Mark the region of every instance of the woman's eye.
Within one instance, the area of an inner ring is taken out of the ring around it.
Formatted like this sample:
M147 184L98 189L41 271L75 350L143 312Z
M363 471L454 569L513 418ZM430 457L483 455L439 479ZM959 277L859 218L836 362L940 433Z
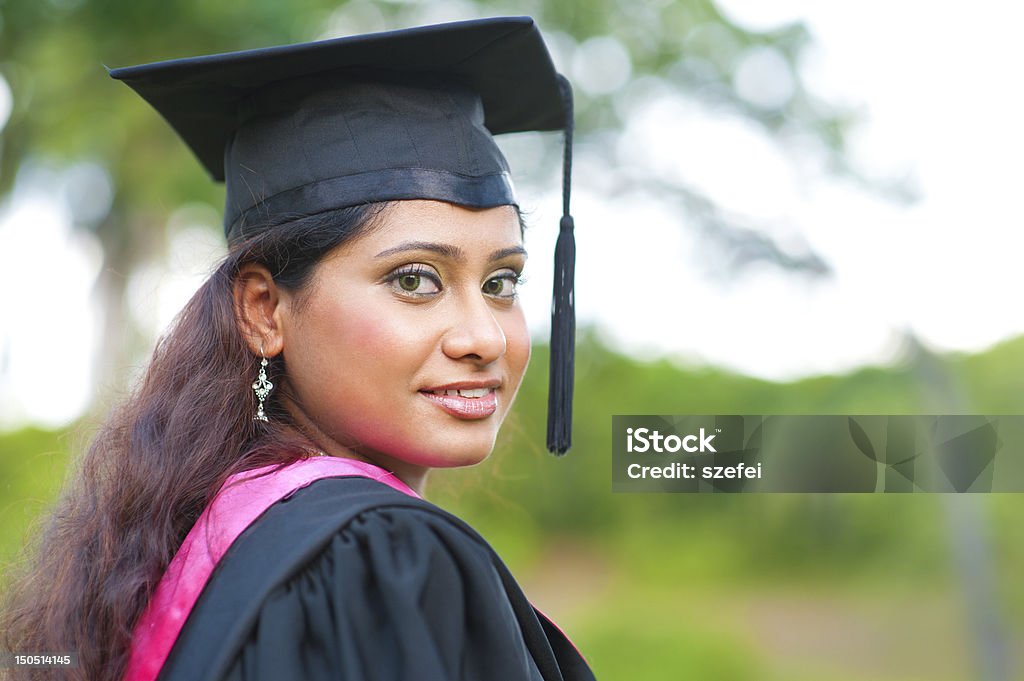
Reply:
M493 277L485 282L482 289L485 294L493 297L504 298L512 298L516 297L517 285L522 282L518 274L511 272Z
M400 271L394 274L391 280L393 285L403 293L415 295L429 295L440 291L439 283L435 277L420 269L409 271Z
M407 274L401 276L398 281L400 286L405 290L411 292L415 292L420 286L422 280L420 275Z

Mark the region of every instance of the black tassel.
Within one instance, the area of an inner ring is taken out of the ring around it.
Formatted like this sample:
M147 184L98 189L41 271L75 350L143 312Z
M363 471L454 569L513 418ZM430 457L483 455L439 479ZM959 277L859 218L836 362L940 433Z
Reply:
M574 309L574 276L575 256L574 225L572 216L566 215L560 220L560 233L556 244L554 290L553 296L550 353L547 448L553 453L562 455L571 447L571 436L574 376L575 320Z
M557 455L563 454L571 447L575 335L574 290L575 251L574 222L570 212L573 123L573 104L571 86L564 77L558 76L566 111L566 119L563 164L563 215L560 221L560 229L555 251L550 352L547 446L549 451Z

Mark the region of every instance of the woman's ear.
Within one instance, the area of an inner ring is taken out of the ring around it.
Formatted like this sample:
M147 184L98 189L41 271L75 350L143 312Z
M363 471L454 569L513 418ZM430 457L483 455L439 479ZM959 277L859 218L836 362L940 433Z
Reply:
M268 358L275 356L281 352L284 346L282 321L284 303L281 292L268 269L262 265L251 263L241 266L234 283L234 300L237 323L251 351L257 355L262 354Z

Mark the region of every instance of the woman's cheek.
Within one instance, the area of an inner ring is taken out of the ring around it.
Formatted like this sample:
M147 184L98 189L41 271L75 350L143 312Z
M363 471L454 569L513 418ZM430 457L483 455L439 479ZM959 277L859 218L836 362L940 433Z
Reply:
M523 311L517 310L510 313L509 318L502 325L506 340L506 353L505 358L510 384L510 399L514 399L531 357L531 340Z
M423 347L425 331L423 323L402 314L389 314L379 306L367 305L353 309L347 317L348 323L349 339L347 344L353 356L360 358L371 358L376 362L386 359L399 362L410 349Z

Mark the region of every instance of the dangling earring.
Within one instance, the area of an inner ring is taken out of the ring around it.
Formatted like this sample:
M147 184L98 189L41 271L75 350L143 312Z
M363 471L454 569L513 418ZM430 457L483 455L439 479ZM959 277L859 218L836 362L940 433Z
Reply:
M264 355L262 345L260 349L261 359L259 373L256 381L252 384L252 388L258 399L258 408L253 420L268 422L268 419L264 411L264 403L274 386L268 379L266 369L268 365L268 361Z

